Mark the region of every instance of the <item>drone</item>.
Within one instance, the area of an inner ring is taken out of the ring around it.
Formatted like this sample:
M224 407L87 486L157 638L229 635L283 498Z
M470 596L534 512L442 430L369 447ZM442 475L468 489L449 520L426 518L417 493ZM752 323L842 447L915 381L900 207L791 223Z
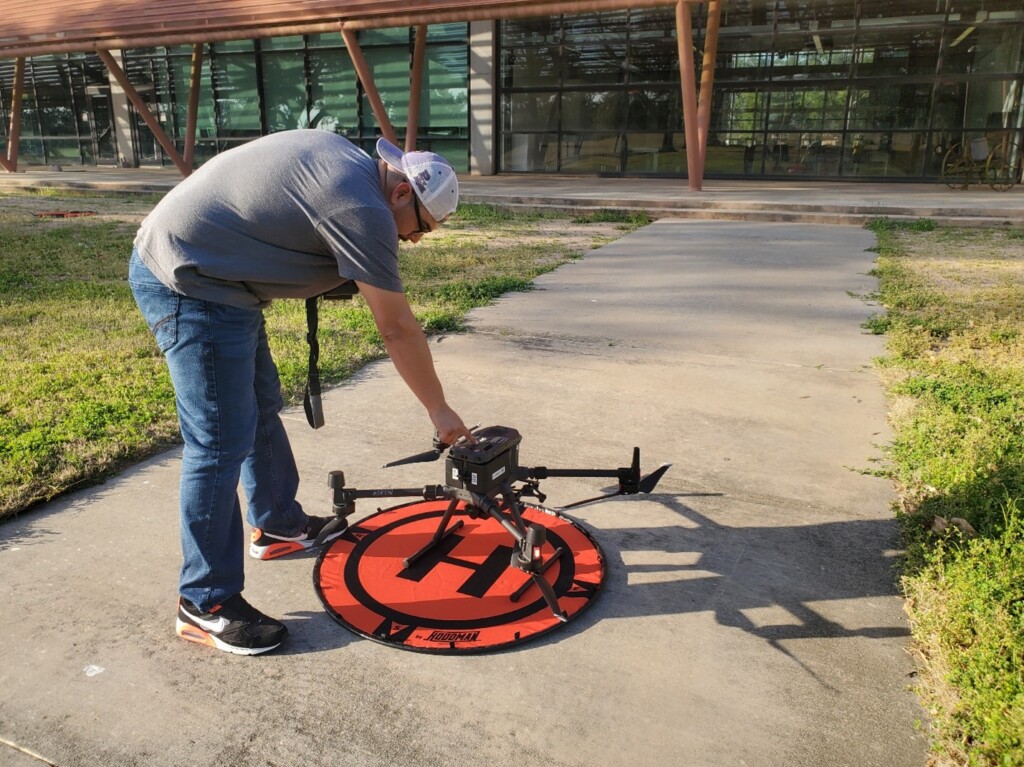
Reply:
M463 439L453 445L445 444L435 436L432 450L385 464L383 468L438 460L442 455L446 455L444 483L416 488L357 489L346 486L344 472L336 470L329 472L328 485L332 492L332 507L335 518L327 523L318 536L318 545L348 526L348 519L355 511L356 499L406 497L420 497L427 501L449 500L434 534L426 544L403 560L403 567L407 569L464 525L464 519L451 520L461 503L465 515L472 519L488 517L500 524L515 542L509 566L527 574L539 590L547 606L560 622L569 620L559 605L553 587L542 575L565 553L560 546L545 560L542 551L548 539L545 526L524 521L524 498L534 498L543 505L547 496L540 490L539 481L553 477L616 477L618 485L616 491L566 505L563 509L594 502L608 497L652 492L671 464L664 464L649 474L641 476L639 447L634 447L630 466L613 469L554 469L542 466L524 467L519 464L519 447L523 437L516 429L505 426L492 426L472 430L474 441Z

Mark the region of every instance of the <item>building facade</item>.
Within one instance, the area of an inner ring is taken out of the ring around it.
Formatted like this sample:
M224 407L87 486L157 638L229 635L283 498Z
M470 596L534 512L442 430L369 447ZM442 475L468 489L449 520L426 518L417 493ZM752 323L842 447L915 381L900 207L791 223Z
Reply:
M980 138L1005 143L1024 143L1024 10L1021 0L835 0L735 0L724 5L718 41L705 178L786 177L920 181L939 178L941 158L949 144ZM446 155L462 172L684 177L686 169L677 42L672 8L429 26L417 144ZM299 128L334 130L370 150L379 131L339 34L319 34L207 45L196 146L197 161L268 132ZM70 54L27 59L19 153L25 164L170 165L169 160L94 54ZM121 50L122 65L169 135L183 147L191 47ZM404 136L414 29L398 28L363 32L358 36L395 130ZM0 148L6 145L14 62L0 60ZM695 62L700 76L703 22L697 5Z

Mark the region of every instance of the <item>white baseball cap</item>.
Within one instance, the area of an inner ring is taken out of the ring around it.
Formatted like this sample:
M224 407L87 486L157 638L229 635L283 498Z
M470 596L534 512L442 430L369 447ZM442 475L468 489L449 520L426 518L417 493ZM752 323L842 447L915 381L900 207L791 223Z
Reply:
M456 173L451 164L442 156L433 152L421 151L404 152L385 138L379 138L376 145L377 154L386 164L404 174L408 179L421 203L435 221L441 222L448 218L457 208L459 195Z

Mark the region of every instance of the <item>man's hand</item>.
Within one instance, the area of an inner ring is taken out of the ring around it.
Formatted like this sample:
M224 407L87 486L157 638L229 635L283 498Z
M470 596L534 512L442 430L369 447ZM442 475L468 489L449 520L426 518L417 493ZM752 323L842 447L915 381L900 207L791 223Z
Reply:
M445 404L435 412L429 414L440 441L447 445L453 445L461 438L465 438L469 443L474 443L475 439L458 414Z
M452 445L462 436L471 442L475 441L460 417L447 405L442 387L436 375L431 354L424 333L415 318L403 293L386 291L363 283L358 283L361 294L368 304L393 364L406 384L426 409L440 439L446 444Z

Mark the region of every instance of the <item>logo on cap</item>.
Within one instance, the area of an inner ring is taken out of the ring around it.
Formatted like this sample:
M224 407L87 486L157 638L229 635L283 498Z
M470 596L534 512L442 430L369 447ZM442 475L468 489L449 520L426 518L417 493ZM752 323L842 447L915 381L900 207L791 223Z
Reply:
M429 170L422 170L413 177L413 180L421 196L426 193L431 176Z

